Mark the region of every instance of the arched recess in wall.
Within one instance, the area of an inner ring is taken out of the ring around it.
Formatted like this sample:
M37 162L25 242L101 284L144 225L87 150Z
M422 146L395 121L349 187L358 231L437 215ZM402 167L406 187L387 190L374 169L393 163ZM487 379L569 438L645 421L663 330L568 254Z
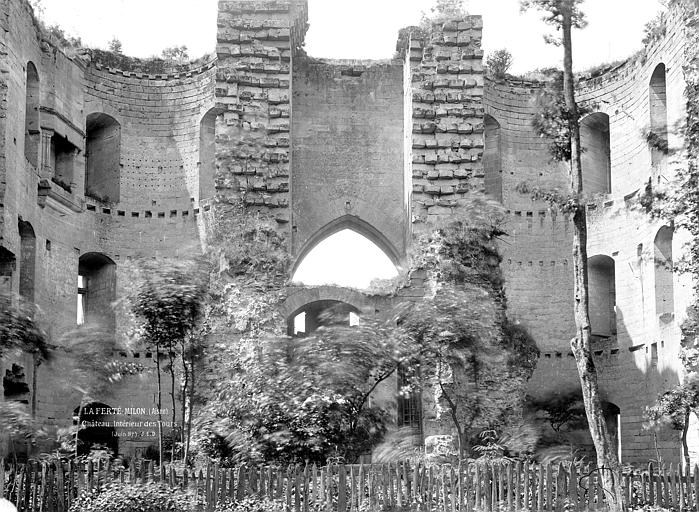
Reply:
M39 109L40 99L40 84L39 75L35 65L30 60L26 67L25 124L25 130L24 153L26 160L30 162L35 169L38 168L38 163L40 139Z
M78 444L77 449L78 455L88 455L92 449L106 449L111 451L114 455L118 454L119 446L115 428L112 426L116 417L111 413L113 409L104 403L96 402L85 404L82 408L76 407L73 412L73 424L77 425L85 422L85 426L78 431Z
M388 239L371 225L353 215L345 215L317 231L307 242L297 257L292 269L292 281L308 285L334 285L351 287L360 289L368 287L372 279L389 279L398 275L401 259L398 252Z
M88 324L98 325L107 332L113 333L116 327L113 306L116 296L116 263L104 254L91 252L84 254L79 258L77 297L77 325Z
M586 193L595 194L606 194L611 193L611 179L610 118L606 113L596 112L587 116L581 121L580 128L581 145L583 149L581 157L583 174L583 189Z
M665 65L661 63L655 69L651 77L649 88L650 131L647 141L650 147L652 168L656 174L661 174L665 169L667 165L668 128L667 109L667 98L666 69Z
M86 123L86 155L85 195L101 201L115 203L119 201L120 197L121 153L121 127L118 121L108 114L102 113L92 113L87 116Z
M287 319L287 332L289 336L300 337L308 336L322 326L342 325L351 326L358 325L360 320L360 313L357 308L347 303L335 300L321 300L307 304L293 312Z
M502 202L502 170L501 147L501 127L497 120L486 113L484 117L484 151L483 158L485 189L486 193L498 201Z
M654 242L654 264L656 316L662 321L670 321L674 312L674 274L672 245L673 239L673 230L668 226L664 226L659 229L656 235Z
M216 175L215 148L216 119L219 113L218 109L212 107L203 117L200 123L199 158L199 200L212 199L216 193L215 181Z
M588 276L589 310L592 335L607 337L615 335L617 331L616 320L615 262L611 257L604 255L597 255L588 259Z
M16 258L14 254L4 247L0 246L0 295L8 295L12 293L12 278L16 265Z
M33 303L35 299L35 284L36 262L36 236L32 225L28 222L19 219L18 224L18 229L20 237L20 257L19 288L19 294L22 299L28 302Z
M605 421L607 425L607 429L610 435L612 444L616 448L618 460L621 462L622 458L621 429L621 410L616 404L605 401L602 405Z

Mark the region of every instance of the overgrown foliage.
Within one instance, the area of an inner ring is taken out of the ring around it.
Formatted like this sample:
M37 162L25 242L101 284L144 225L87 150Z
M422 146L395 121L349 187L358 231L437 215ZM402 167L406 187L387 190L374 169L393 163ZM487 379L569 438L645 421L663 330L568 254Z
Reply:
M162 52L162 57L166 60L175 62L179 64L183 64L189 61L189 57L188 50L187 46L182 45L180 46L176 46L165 48Z
M486 62L487 73L490 77L498 79L505 78L513 62L512 55L507 49L501 49L493 52L488 55Z
M69 512L129 512L133 511L146 512L188 512L202 509L203 505L202 498L186 491L158 483L132 484L108 483L107 485L87 491L83 490L78 497L71 505Z
M108 46L109 51L119 54L123 53L122 52L122 44L121 42L118 38L114 37L109 41Z
M648 46L665 37L667 30L667 18L664 12L659 12L653 19L645 24L644 29L644 35L642 40L643 46Z
M0 359L10 352L17 351L32 354L40 361L50 360L51 355L45 331L38 326L34 319L36 311L34 305L25 302L18 298L14 301L12 296L1 294L0 299Z
M673 263L674 270L691 276L693 283L692 295L681 330L682 334L680 356L684 371L682 382L667 392L659 396L654 406L648 409L646 427L653 432L666 425L681 431L684 454L687 460L688 449L686 439L690 411L697 412L699 393L699 285L699 270L699 167L697 163L699 152L699 60L691 53L688 65L683 68L685 81L686 121L681 131L684 141L684 163L675 167L670 184L653 192L651 204L655 215L666 220L677 230L683 230L689 235L681 259ZM690 44L691 52L695 52L696 45Z
M346 315L330 308L321 316L323 325L310 336L302 338L276 337L260 340L255 350L247 350L243 347L230 347L237 355L223 355L223 360L231 362L220 369L230 377L217 386L216 398L206 405L199 426L208 454L234 462L246 461L313 462L324 464L332 456L352 463L382 440L390 420L385 404L370 402L369 398L376 388L396 371L398 364L407 357L408 349L391 323L383 319L364 319L359 326L348 327Z
M506 305L496 239L503 234L497 221L502 215L492 204L473 198L472 202L480 207L480 215L472 216L467 211L437 227L433 232L418 239L414 268L428 272L431 294L410 307L399 323L414 343L424 387L433 390L436 400L455 427L461 457L467 456L479 433L484 429L499 428L520 418L524 401L523 390L535 367L538 351L534 342L524 329L509 322L506 316Z
M566 104L563 92L563 71L554 69L549 71L550 80L546 81L545 85L537 95L538 108L533 120L533 126L535 131L540 137L545 138L549 141L549 151L554 161L562 161L569 162L571 158L571 136L570 127L572 120L577 122L592 111L592 106L578 105L577 119L573 119L571 113Z
M681 384L660 395L654 405L646 408L644 429L656 432L668 426L675 430L681 431L682 446L685 462L690 468L690 454L687 439L691 412L699 411L699 375L691 373L686 376Z

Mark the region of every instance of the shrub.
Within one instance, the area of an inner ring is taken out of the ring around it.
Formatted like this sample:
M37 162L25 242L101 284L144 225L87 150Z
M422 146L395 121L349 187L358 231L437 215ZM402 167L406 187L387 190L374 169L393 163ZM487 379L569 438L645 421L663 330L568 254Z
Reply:
M133 511L146 512L187 512L203 509L203 503L200 498L179 489L174 489L158 483L150 483L146 484L109 484L101 489L88 492L82 492L78 498L71 506L70 512L129 512Z
M251 496L239 501L235 501L225 500L217 503L215 512L283 512L285 508L285 503L280 500L274 500L267 498L261 498L257 496Z
M487 70L489 75L494 78L504 78L512 65L512 54L506 49L502 49L494 52L489 55L486 62Z

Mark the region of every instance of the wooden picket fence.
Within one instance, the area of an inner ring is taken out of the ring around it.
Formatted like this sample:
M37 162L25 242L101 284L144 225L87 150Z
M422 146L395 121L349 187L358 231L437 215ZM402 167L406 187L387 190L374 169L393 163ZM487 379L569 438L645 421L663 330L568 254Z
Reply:
M200 497L207 511L213 511L219 501L238 500L254 495L281 500L289 512L348 512L362 510L370 511L412 505L426 511L461 512L529 511L540 512L582 511L604 509L607 497L602 487L599 470L572 466L537 465L525 463L444 465L440 466L411 465L407 462L391 464L276 467L253 467L221 468L211 463L205 471L176 470L172 467L157 468L152 462L142 461L128 469L110 467L109 463L65 464L32 463L8 467L0 463L0 494L16 504L19 511L66 512L81 491L100 488L108 483L131 483L162 482L172 488L188 489ZM625 472L622 483L627 503L634 506L655 505L670 509L699 511L699 468L695 467L693 474L672 467L655 469L651 463L646 470Z

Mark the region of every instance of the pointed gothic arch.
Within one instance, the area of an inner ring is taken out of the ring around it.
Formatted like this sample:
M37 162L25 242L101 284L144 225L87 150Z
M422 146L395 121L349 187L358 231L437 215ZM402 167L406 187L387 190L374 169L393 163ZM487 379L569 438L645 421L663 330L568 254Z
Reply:
M387 237L369 223L354 215L348 214L332 221L320 229L307 240L295 258L291 273L294 275L305 258L316 246L329 237L346 229L353 231L365 237L385 253L397 269L402 268L403 258L399 252Z

